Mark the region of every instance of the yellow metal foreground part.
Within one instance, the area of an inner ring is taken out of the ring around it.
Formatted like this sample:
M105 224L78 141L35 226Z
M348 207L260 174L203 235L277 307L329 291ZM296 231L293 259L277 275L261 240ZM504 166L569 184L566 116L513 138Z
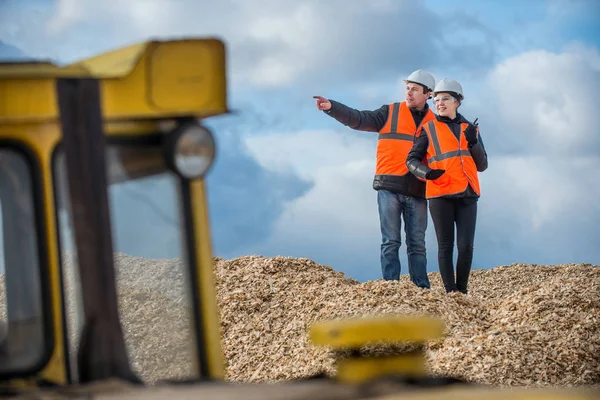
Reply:
M338 364L336 378L341 381L359 383L382 377L402 374L403 377L420 378L427 376L427 369L423 355L413 353L382 357L372 357L352 358L340 360Z
M217 297L213 273L213 263L209 227L208 203L205 184L203 181L193 181L191 185L191 195L194 200L193 204L198 206L192 210L193 224L198 245L194 247L197 253L189 256L196 257L199 268L197 275L198 280L197 284L200 290L202 313L204 320L204 335L206 344L207 360L210 376L216 379L225 379L225 359L222 350L222 343L219 329L220 323L218 312Z
M386 349L383 356L362 356L358 351L362 346L406 344L413 345L422 345L428 341L438 339L443 336L444 327L442 321L437 319L419 316L381 316L376 317L326 321L320 321L313 324L310 328L309 334L313 344L330 347L336 350L352 350L350 357L337 360L337 368L336 379L342 382L353 383L359 383L389 376L419 378L426 378L427 370L423 349L419 348L410 352L398 350L394 354Z
M183 39L163 41L149 41L102 54L70 65L60 66L49 63L0 64L0 124L58 121L58 105L56 93L55 80L60 77L96 78L101 80L101 104L105 122L166 118L182 116L203 118L228 112L226 102L225 44L218 39Z
M55 124L21 124L17 126L5 126L0 123L0 138L20 142L30 150L35 160L40 166L43 202L44 208L41 212L46 228L43 236L38 240L44 240L48 259L40 262L47 265L48 289L50 298L53 328L53 350L49 360L40 375L32 378L40 378L53 382L66 383L67 379L65 365L64 331L62 310L61 273L60 263L58 255L58 239L56 222L55 195L53 188L52 165L52 152L59 138L59 127ZM27 378L23 380L13 380L10 385L23 386L28 386ZM0 100L5 98L0 91Z
M428 341L441 338L444 333L444 326L442 321L434 318L414 316L404 317L385 316L383 317L361 318L336 321L320 321L311 325L309 333L312 343L339 349L344 348L353 348L377 342L388 342L404 341L414 343L424 343Z

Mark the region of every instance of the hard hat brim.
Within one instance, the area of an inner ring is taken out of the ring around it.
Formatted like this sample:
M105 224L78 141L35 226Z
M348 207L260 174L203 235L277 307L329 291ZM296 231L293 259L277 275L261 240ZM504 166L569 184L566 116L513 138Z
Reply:
M422 83L406 79L402 80L407 84L408 83L413 83L418 84L426 89L426 90L431 91L433 90L426 85Z
M437 96L437 94L442 93L448 93L460 101L462 101L464 100L464 96L456 92L448 90L441 90L433 93L434 96Z

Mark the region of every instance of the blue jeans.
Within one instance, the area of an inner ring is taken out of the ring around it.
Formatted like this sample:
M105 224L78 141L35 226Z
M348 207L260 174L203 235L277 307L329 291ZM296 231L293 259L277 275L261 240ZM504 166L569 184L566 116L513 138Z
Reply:
M408 270L410 279L417 287L430 288L430 284L426 270L427 263L425 241L425 233L427 226L427 199L408 196L384 190L378 190L378 204L382 237L381 252L381 266L384 280L399 280L401 268L399 256L399 251L401 244L401 227L403 218L405 224L404 229L406 236L406 242L408 261Z

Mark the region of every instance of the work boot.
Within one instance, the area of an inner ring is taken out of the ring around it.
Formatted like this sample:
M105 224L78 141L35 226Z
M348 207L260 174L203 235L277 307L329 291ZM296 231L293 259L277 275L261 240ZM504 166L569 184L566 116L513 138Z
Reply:
M449 293L458 291L455 284L450 284L452 285L445 285L445 289L446 293Z
M457 290L462 293L466 295L468 292L466 285L458 284L457 285Z

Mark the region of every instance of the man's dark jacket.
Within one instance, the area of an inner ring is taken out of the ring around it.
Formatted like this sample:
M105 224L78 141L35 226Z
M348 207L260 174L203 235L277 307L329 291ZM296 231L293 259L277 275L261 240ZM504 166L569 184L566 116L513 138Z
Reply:
M375 132L379 132L385 125L387 121L389 112L389 105L383 105L378 109L371 111L360 111L349 107L336 101L329 99L332 105L331 109L324 112L344 125L356 130ZM408 172L405 176L385 175L375 175L373 182L373 189L378 190L386 190L414 197L425 198L425 183L415 177L412 173ZM410 109L412 115L417 128L429 109L427 102L423 110ZM406 163L406 159L399 159L397 162Z

